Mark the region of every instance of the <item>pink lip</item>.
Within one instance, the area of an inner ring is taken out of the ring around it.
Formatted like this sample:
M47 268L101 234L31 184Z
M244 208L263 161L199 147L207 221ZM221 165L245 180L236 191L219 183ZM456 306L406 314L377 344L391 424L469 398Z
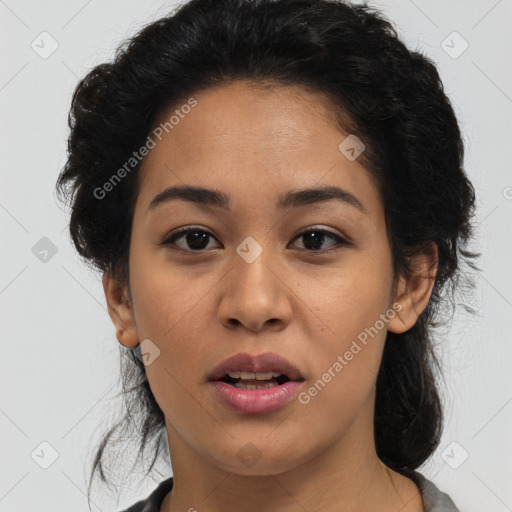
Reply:
M259 372L267 372L271 371L283 373L291 380L305 380L300 371L287 360L275 353L266 352L253 356L247 353L239 353L225 360L214 368L207 379L210 381L216 381L224 377L227 373L236 371Z
M210 383L213 387L219 398L223 403L234 411L246 413L268 413L277 410L291 400L303 383L303 381L289 381L283 384L270 388L252 390L248 390L236 388L222 381L211 381Z
M287 360L275 353L266 352L255 356L245 353L240 353L225 360L214 369L208 377L208 381L215 391L217 396L223 404L235 411L246 413L267 413L278 409L291 400L305 380L301 372ZM229 373L237 371L243 371L256 373L273 371L285 374L290 380L282 384L269 388L247 390L238 388L220 380Z

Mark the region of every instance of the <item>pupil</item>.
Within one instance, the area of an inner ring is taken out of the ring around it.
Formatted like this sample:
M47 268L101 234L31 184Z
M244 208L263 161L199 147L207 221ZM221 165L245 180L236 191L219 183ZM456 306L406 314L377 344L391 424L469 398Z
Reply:
M316 250L321 248L323 240L324 234L321 232L316 232L312 231L303 235L306 239L309 239L308 242L310 245L314 245L311 248Z
M203 249L208 243L204 244L205 239L209 236L207 233L200 231L194 231L186 234L186 239L189 246L193 249Z

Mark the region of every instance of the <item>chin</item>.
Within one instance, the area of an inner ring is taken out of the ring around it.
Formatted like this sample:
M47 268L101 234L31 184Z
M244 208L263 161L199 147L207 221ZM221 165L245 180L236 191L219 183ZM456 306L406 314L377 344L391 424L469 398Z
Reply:
M282 450L276 450L276 443L267 438L266 442L252 442L240 443L234 442L234 447L221 454L212 454L213 458L212 462L222 470L238 475L253 476L264 476L281 474L290 470L300 465L309 458L304 454L302 458L295 448L290 454L290 449Z

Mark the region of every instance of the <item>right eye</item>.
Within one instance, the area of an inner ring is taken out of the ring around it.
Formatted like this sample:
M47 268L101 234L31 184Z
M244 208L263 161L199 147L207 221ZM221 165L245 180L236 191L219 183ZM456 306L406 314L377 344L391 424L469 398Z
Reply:
M186 227L188 228L183 228L167 237L162 241L160 245L167 246L177 246L178 248L187 252L200 252L207 248L208 242L210 238L214 238L211 233L201 228L194 228ZM189 249L175 242L181 239L184 239L184 244L188 245Z

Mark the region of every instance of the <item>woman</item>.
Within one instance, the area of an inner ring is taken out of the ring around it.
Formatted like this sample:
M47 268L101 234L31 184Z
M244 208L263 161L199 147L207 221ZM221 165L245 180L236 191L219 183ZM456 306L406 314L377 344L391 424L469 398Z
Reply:
M442 427L442 409L437 388L432 331L460 287L464 266L477 256L465 248L473 234L474 190L462 167L464 149L457 121L434 64L426 57L405 47L388 21L368 7L330 0L191 0L170 15L151 24L120 48L113 62L96 66L78 85L72 99L68 161L58 180L58 190L71 202L70 234L80 254L102 273L107 305L121 348L126 414L107 434L96 455L92 470L107 484L103 450L120 434L135 426L141 454L153 447L151 469L159 456L172 459L172 472L147 499L136 503L129 511L335 511L458 510L453 501L417 470L438 446Z

